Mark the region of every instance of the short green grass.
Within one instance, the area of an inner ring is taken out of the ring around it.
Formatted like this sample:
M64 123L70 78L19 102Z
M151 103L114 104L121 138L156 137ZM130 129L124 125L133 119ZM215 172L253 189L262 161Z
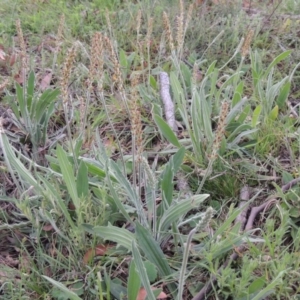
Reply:
M143 287L148 291L148 299L155 299L160 292L167 294L169 299L191 299L216 275L213 287L206 299L298 299L300 295L298 283L299 271L299 185L283 193L280 187L299 176L299 118L291 118L287 100L299 115L297 103L299 82L298 19L299 4L291 0L268 4L252 1L254 13L242 8L242 1L229 5L207 3L194 8L181 51L170 52L164 31L162 13L167 11L175 38L180 5L179 1L109 1L103 0L83 1L27 1L3 0L0 9L0 43L7 55L17 54L16 64L1 61L0 85L7 77L11 82L1 93L0 111L3 119L9 117L0 138L0 299L124 299L135 300ZM100 31L113 41L120 61L126 97L130 98L134 91L129 81L135 73L142 78L138 86L139 104L143 128L144 157L148 159L137 173L133 167L131 120L113 83L111 57L105 55L103 104L99 91L89 93L86 88L90 58L90 41L95 31ZM68 50L77 41L77 54L69 84L71 123L67 123L62 109L61 96L54 96L47 109L34 108L27 90L18 88L15 75L20 65L19 46L15 24L16 19L20 19L35 81L21 82L26 87L33 85L33 93L37 100L45 99L39 85L47 72L53 72L51 81L46 89L60 89L61 72ZM257 206L274 197L278 201L255 219L255 231L243 232L234 223L242 189L246 184L252 188L250 207ZM160 99L158 75L162 70L170 75L172 99L176 102L176 118L181 127L176 137L164 122L163 106ZM229 113L216 160L210 160L222 103L225 99L229 104ZM250 53L243 62L237 47L250 29L255 31ZM66 15L61 50L57 55L53 49L61 14ZM81 129L80 102L89 98L86 127ZM149 52L146 43L149 17L154 19ZM194 62L204 76L197 84L192 81ZM240 257L217 272L235 250ZM138 9L143 13L140 34L136 33ZM177 184L183 177L187 183L187 189L178 188ZM37 123L38 112L45 113ZM212 217L209 206L215 210ZM22 100L28 105L22 108Z

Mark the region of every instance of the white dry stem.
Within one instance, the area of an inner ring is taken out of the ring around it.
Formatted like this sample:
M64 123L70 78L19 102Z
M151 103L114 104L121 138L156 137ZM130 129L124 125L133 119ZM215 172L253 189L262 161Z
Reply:
M170 93L170 82L168 74L165 72L161 72L159 77L160 81L160 94L164 105L164 109L166 120L168 124L172 130L177 131L177 127L175 119L175 106L172 100Z

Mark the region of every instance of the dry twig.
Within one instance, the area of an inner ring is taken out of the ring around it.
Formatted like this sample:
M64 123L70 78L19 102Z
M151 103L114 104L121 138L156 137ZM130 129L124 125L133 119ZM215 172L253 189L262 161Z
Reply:
M259 206L255 207L252 208L246 224L245 231L248 231L253 228L254 221L258 214L265 209L270 207L272 204L276 202L276 198L272 198ZM217 281L217 277L213 275L210 281L206 283L204 287L191 299L194 300L202 300L207 299L208 294L211 292L213 285ZM236 260L239 256L240 253L244 251L245 247L243 244L235 249L235 252L230 255L230 256L220 268L219 268L217 273L220 275L221 274L223 269L227 267L232 261ZM296 178L287 184L282 186L282 191L285 192L292 188L295 185L300 182L300 178Z

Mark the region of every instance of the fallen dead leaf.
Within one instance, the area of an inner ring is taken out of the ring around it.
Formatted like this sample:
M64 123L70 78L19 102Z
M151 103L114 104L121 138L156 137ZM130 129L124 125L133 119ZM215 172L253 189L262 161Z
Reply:
M9 61L9 65L12 66L15 64L17 57L18 56L14 53L13 52L10 56Z
M47 89L50 85L52 78L52 73L51 72L47 74L42 78L42 79L39 87L41 91L43 91Z
M100 244L93 248L89 249L85 254L83 258L83 262L86 264L87 264L96 256L101 256L105 255L108 249L112 247L113 246L108 245L104 245Z
M45 231L50 231L54 230L53 226L50 224L46 224L48 225L44 225L42 229Z
M145 288L142 287L139 291L138 295L137 296L136 300L145 300L147 296L147 292L146 292ZM167 296L164 292L160 292L160 293L157 297L157 299L166 299L167 297ZM152 290L157 290L154 288L152 288Z
M69 202L68 206L69 210L74 211L75 211L76 207L75 206L72 202Z

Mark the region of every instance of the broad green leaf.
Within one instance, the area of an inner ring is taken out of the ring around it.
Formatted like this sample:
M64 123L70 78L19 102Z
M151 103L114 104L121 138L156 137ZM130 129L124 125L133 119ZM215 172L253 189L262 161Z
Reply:
M244 83L245 82L241 81L238 86L237 86L232 99L232 105L230 106L234 107L242 98L242 95L243 91Z
M27 82L27 86L26 99L27 109L30 113L31 116L34 108L32 104L33 100L34 90L35 79L35 75L33 71L32 70L29 74L28 80Z
M172 202L174 186L173 177L174 179L174 174L173 169L171 164L168 164L165 169L163 173L163 175L161 183L161 188L163 196L163 200L165 203L165 200L168 204L167 206L171 204Z
M171 206L167 209L165 210L161 219L159 223L158 232L167 232L172 223L177 221L182 217L184 217L186 213L193 209L199 208L199 206L203 201L209 197L209 195L207 194L204 194L200 195L196 195L189 199L181 200L179 202L175 203L173 202Z
M266 283L266 278L263 276L257 278L249 285L248 290L249 295L255 293L256 293L262 290L263 287Z
M40 177L40 178L43 183L45 187L45 191L44 192L45 196L49 201L53 203L54 202L59 207L63 214L65 219L67 220L69 224L72 228L72 230L76 230L76 227L73 220L72 219L64 201L61 198L59 191L56 190L50 182L45 179Z
M82 161L81 161L79 166L76 183L77 189L77 193L79 197L87 197L89 193L88 192L89 188L88 179L88 171L86 166L84 162Z
M158 243L154 239L149 231L137 222L136 225L136 235L138 242L139 246L145 254L146 258L156 266L158 270L161 277L168 277L165 279L172 279L173 275L173 271L171 269L165 256ZM177 286L173 283L169 283L168 287L171 293L176 293Z
M276 65L281 61L285 59L285 58L289 56L292 51L293 50L288 50L284 52L279 55L273 60L264 73L263 77L267 77L269 74L272 68Z
M252 203L260 193L262 191L259 191L243 206L239 208L233 210L226 219L218 228L215 232L214 234L214 238L217 238L218 235L220 235L229 228L230 228L232 223L238 215Z
M181 147L181 146L176 136L173 131L170 127L160 116L156 115L154 117L155 122L157 125L163 136L171 143L175 146L177 147Z
M167 164L166 164L164 172L162 174L161 184L161 188L163 193L163 200L166 200L168 204L167 206L168 206L172 203L173 195L174 184L173 181L174 176L179 169L182 163L185 153L185 148L181 147L177 152L177 153L173 155Z
M156 279L158 275L157 273L157 269L153 263L152 263L148 260L147 260L143 262L150 282L154 282Z
M139 273L142 284L145 289L147 293L147 299L152 300L156 300L156 299L151 288L150 283L142 258L136 245L136 241L132 241L132 251L133 257L136 267L136 269L138 272Z
M17 100L19 105L20 113L21 111L21 115L26 125L29 117L28 111L26 105L25 99L23 93L23 89L17 82L16 86Z
M188 89L191 85L192 72L190 68L191 67L189 67L184 63L183 62L180 66L180 70L182 75L183 80L184 78L185 85Z
M216 67L217 60L216 60L212 62L208 68L205 74L205 77L207 77L211 75L215 70L215 65Z
M247 130L251 129L251 126L247 124L242 124L236 128L230 135L227 139L227 141L228 143L232 141L232 140L237 137L236 136L242 132L246 131Z
M171 87L174 97L175 103L181 103L181 98L183 97L184 93L183 89L178 79L176 74L173 72L171 72L170 75L170 83Z
M118 278L111 279L107 274L105 270L104 271L105 279L105 283L107 287L107 292L112 294L113 297L107 298L104 299L107 300L105 299L117 300L125 300L124 298L127 293L127 289L123 286L123 281ZM100 298L96 298L97 300Z
M128 222L132 223L132 221L122 202L120 198L120 194L115 191L115 189L112 184L110 177L108 176L107 178L108 184L112 197L114 201L114 203L118 208L119 210L126 219Z
M211 110L210 106L208 102L205 98L204 94L203 92L202 97L197 94L196 92L195 96L197 96L195 99L197 98L197 101L200 101L201 110L200 113L203 124L203 128L205 135L209 142L213 140L213 136L211 118Z
M130 251L132 251L132 241L136 240L136 238L134 234L127 230L123 228L117 227L110 224L106 225L108 226L96 226L91 229L84 225L82 225L84 229L92 234L99 236L105 240L113 241L119 245L124 247Z
M77 209L79 209L80 205L80 201L78 197L76 185L76 180L75 178L73 169L64 150L63 149L59 144L56 151L63 178L67 187L67 189L76 208Z
M136 269L135 261L133 260L132 260L129 267L129 271L127 287L127 299L136 299L141 286L141 280L139 275Z
M182 147L171 157L170 162L172 163L174 175L178 171L181 165L185 155L185 149L186 148Z
M127 57L125 51L122 49L121 48L119 57L120 63L120 64L122 67L123 68L127 71L128 65Z
M86 162L85 164L88 169L88 172L92 175L97 176L102 179L104 179L106 176L106 172L101 168L92 163L90 163ZM116 181L115 178L114 181Z
M67 288L66 286L59 282L47 276L43 275L40 275L47 280L53 285L59 289L63 292L68 296L70 300L82 300L79 296L72 291Z
M277 104L271 111L268 117L269 120L274 121L276 120L278 116L278 113L279 109Z
M129 198L129 201L135 205L136 207L138 204L138 197L136 192L131 184L127 178L123 173L118 165L118 164L111 160L109 162L109 171L112 172L112 173L116 179L120 184L126 191Z
M36 107L35 108L33 117L35 122L40 123L41 120L47 108L53 101L57 99L58 95L60 94L60 90L56 89L54 90L46 90L37 101Z
M151 87L155 90L157 90L157 83L155 79L151 74L150 76L150 83Z
M273 281L266 287L259 292L252 300L260 300L265 299L265 297L271 294L275 293L275 288L278 284L282 284L282 277L288 272L286 271L281 271Z
M281 89L276 101L277 104L280 110L281 109L286 105L286 100L288 96L290 91L291 83L290 81L289 81L285 83Z
M260 105L262 104L258 105L255 109L253 113L252 120L252 127L255 128L257 126L260 114L261 114L262 109L262 105Z
M79 158L80 152L82 148L83 140L82 138L78 138L75 143L74 150L74 155L76 158L77 159Z
M242 139L246 138L244 137L252 138L251 135L259 130L255 128L250 130L245 130L243 131L239 134L235 138L232 142L227 144L229 148L229 144L231 144L231 146L236 147L236 145L238 145ZM253 143L250 143L247 145L252 146L250 145L255 146L251 144Z
M17 158L11 145L10 144L8 139L5 133L0 133L0 145L2 149L5 159L8 164L13 167L13 169L9 171L13 172L16 171L19 176L29 184L33 186L40 191L40 187L38 183L35 178L31 175L31 171L25 168L25 167L21 161Z
M242 123L240 124L244 123L244 122L249 114L251 110L251 105L249 104L247 105L246 105L244 109L240 115L237 120L237 122Z
M148 224L145 211L143 207L142 203L139 198L136 191L131 184L127 178L120 169L118 165L114 161L110 160L109 163L109 171L112 172L115 177L120 184L123 189L127 192L128 199L134 206L137 212L139 219L142 220L144 226L148 225ZM118 195L115 192L112 187L109 176L108 178L110 186L110 187L115 194L114 195L114 199L115 201L119 199ZM127 219L129 222L133 222L129 219L128 218L128 213L126 217L126 215L124 215ZM119 207L118 205L119 209L121 209L120 205ZM124 213L124 210L122 210L122 213Z

